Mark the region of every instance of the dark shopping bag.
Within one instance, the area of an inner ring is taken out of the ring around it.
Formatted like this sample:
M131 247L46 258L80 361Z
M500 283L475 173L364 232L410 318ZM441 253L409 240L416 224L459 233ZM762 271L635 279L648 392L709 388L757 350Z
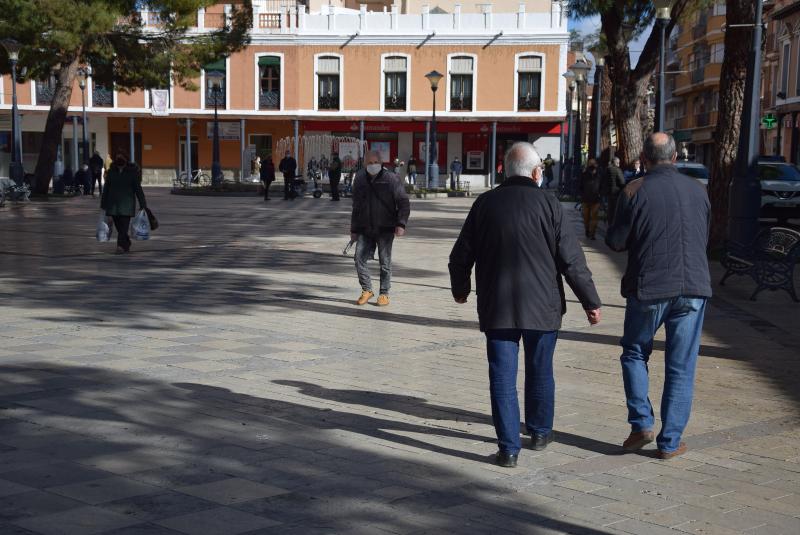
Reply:
M145 208L150 227L151 230L155 230L158 228L159 224L157 219L149 208Z

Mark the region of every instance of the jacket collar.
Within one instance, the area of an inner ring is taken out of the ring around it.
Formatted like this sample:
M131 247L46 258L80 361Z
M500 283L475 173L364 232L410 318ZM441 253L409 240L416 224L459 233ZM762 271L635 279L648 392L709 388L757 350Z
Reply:
M510 186L524 186L533 187L538 189L539 187L533 179L528 177L516 176L506 178L504 182L499 187Z
M645 174L645 176L670 174L677 171L676 167L670 163L664 163L655 165L649 168Z

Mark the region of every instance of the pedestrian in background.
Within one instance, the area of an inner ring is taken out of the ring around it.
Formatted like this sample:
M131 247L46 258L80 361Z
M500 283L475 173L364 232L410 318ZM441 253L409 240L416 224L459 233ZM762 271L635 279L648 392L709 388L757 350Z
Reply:
M541 160L532 144L521 142L513 145L506 154L504 167L508 177L499 187L483 194L474 202L450 255L449 267L453 297L457 303L466 303L471 290L471 271L475 265L477 304L480 328L486 335L492 415L498 441L497 464L506 467L515 467L521 446L519 406L516 387L517 379L519 340L523 340L525 353L525 425L531 436L531 448L542 451L553 439L555 388L553 372L553 355L566 304L562 278L566 280L580 302L591 324L599 323L601 304L581 247L572 230L572 225L560 202L541 188L542 178Z
M417 167L417 161L413 156L408 159L408 180L409 184L416 185Z
M625 180L624 175L620 167L620 159L617 157L613 157L606 171L604 185L604 189L607 200L606 220L609 225L613 224L613 220L615 213L617 201L620 192L625 186Z
M364 305L373 297L374 293L367 264L377 247L380 267L380 292L377 302L378 307L389 305L389 293L391 282L391 258L393 239L404 235L410 212L410 202L403 183L397 175L382 167L380 154L376 151L368 151L365 156L365 167L358 171L353 182L353 205L351 219L351 241L356 241L355 264L362 292L355 304Z
M453 161L450 166L451 176L451 189L454 190L456 189L460 181L460 177L463 169L463 166L458 157L455 157Z
M259 164L260 169L259 174L264 187L264 201L269 201L269 191L271 183L275 181L275 168L271 157L265 157L265 160Z
M594 241L598 222L598 216L601 199L601 177L596 159L590 159L581 176L580 184L581 200L585 233L586 237Z
M94 195L95 183L98 185L99 194L102 195L103 190L102 179L102 175L104 167L104 162L99 152L95 150L89 161L90 172L91 174L91 181L90 192L92 196Z
M624 173L625 177L626 183L631 181L644 175L644 170L641 164L641 160L637 158L634 160L630 169Z
M86 164L81 164L78 171L75 175L75 180L77 185L84 195L91 195L91 174L89 170L89 166Z
M297 164L296 160L291 155L289 151L286 151L284 157L279 164L279 170L282 172L284 181L284 200L288 200L292 198L290 195L291 181L296 177Z
M646 175L629 183L620 196L614 221L606 236L606 243L615 251L628 251L628 261L621 288L626 301L621 363L631 433L622 446L627 451L639 450L654 439L654 412L649 397L648 364L657 330L664 324L666 330L665 353L665 376L660 412L662 427L656 439L659 459L667 459L683 454L687 449L681 438L690 417L696 366L707 299L711 297L710 275L706 252L711 215L709 201L705 188L696 180L679 172L674 165L677 155L674 138L661 132L650 135L644 144L643 157L648 170Z
M549 152L543 162L544 166L544 176L545 182L544 187L549 189L550 185L554 178L553 173L553 169L555 162Z
M331 201L339 201L340 199L339 184L341 179L342 167L342 163L337 152L333 151L328 171L330 180L331 196Z
M118 234L117 243L117 254L126 253L130 251L131 241L129 235L130 218L135 214L135 205L137 198L141 208L146 210L146 201L138 174L135 166L128 164L127 160L124 155L118 153L108 174L105 187L101 196L101 208L105 211L106 215L112 218Z

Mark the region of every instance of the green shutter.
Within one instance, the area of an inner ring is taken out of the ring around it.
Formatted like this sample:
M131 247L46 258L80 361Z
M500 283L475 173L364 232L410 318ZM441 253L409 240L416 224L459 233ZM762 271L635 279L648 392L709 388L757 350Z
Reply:
M280 66L280 57L274 56L260 56L258 62L258 66Z
M205 71L219 71L225 73L226 71L226 62L225 57L215 62L207 64L203 67Z

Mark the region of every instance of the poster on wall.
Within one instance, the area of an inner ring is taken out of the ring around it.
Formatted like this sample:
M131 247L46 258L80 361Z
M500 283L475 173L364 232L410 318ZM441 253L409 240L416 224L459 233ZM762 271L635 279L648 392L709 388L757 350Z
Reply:
M391 143L387 141L371 141L370 144L370 149L378 152L381 158L381 162L386 163L391 161Z
M238 141L240 138L240 122L227 122L219 121L219 136L220 140L231 140ZM207 124L207 134L209 140L213 139L213 132L214 122L210 121L205 124Z
M151 114L155 116L165 116L169 115L168 111L169 97L169 90L161 89L150 89Z
M359 142L341 142L339 145L339 155L344 169L351 169L355 167L357 163L359 155Z
M419 143L419 149L418 156L419 154L418 160L427 164L429 156L426 143L424 141ZM441 165L442 158L443 142L438 140L437 145L437 153L440 164Z
M484 165L484 151L468 151L466 161L466 170L479 170L483 169Z

